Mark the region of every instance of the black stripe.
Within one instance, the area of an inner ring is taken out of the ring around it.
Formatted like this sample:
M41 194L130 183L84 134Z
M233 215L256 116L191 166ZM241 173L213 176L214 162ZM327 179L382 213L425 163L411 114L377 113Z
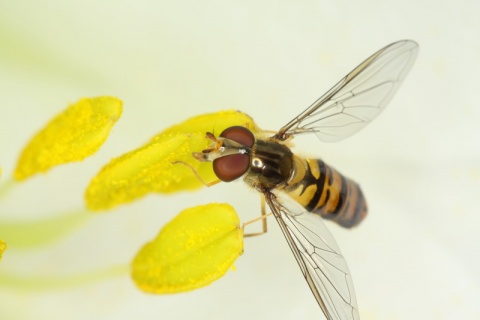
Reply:
M354 225L358 224L361 220L358 220L361 218L361 214L363 211L363 205L365 202L365 200L362 192L359 186L357 185L354 186L357 188L358 195L357 196L357 203L355 208L355 212L354 216L352 220L352 225Z
M268 152L261 150L256 150L255 155L263 161L265 165L275 166L278 162L281 157L282 154L269 150Z
M327 189L326 191L326 195L324 205L328 203L329 202L330 194L330 189ZM329 212L328 214L330 214Z
M328 168L322 160L318 159L317 161L318 165L319 173L320 174L319 179L315 179L312 174L310 166L308 166L308 172L312 177L315 182L315 184L317 188L315 194L306 207L307 211L312 211L317 206L319 202L324 189L325 180L326 176L326 171ZM327 192L327 200L329 195Z
M344 176L340 174L339 175L341 179L341 188L337 205L333 211L332 210L332 214L338 214L341 209L344 202L347 196L347 182Z
M307 161L307 166L306 170L305 175L299 183L299 185L297 188L297 189L301 188L301 190L299 194L300 196L304 194L308 187L309 186L316 183L316 179L315 178L312 174L311 171L310 166Z
M333 184L333 173L331 168L327 166L326 171L327 169L328 181L329 186L332 186Z

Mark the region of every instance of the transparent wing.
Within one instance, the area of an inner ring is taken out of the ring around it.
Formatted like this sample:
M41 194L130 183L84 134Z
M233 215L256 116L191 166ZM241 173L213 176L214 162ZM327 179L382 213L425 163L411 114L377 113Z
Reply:
M299 115L282 128L274 137L284 140L291 135L311 132L316 133L320 140L327 142L338 141L352 135L360 130L382 112L397 90L411 68L418 53L418 44L410 40L403 40L386 46L368 58L352 71L325 94Z
M359 319L357 304L352 281L348 267L333 237L324 224L321 217L307 211L297 203L278 191L272 193L266 192L265 198L278 222L301 269L304 276L327 319L332 320Z

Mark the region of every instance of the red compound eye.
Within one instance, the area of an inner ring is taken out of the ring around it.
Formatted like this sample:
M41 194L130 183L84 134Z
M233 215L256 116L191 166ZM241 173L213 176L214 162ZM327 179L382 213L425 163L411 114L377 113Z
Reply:
M220 137L223 137L232 140L241 144L247 147L252 147L254 143L255 139L254 135L251 131L244 127L238 126L233 126L224 130L220 135Z
M235 180L245 174L249 167L250 161L250 156L247 154L241 154L239 153L218 158L213 161L213 168L215 173L220 180L227 182ZM241 126L233 126L224 130L219 136L224 138L229 139L249 148L253 146L255 138L251 131Z
M250 159L249 155L245 154L234 154L215 159L213 162L213 168L216 175L219 179L225 182L229 182L239 178L247 171L249 167Z

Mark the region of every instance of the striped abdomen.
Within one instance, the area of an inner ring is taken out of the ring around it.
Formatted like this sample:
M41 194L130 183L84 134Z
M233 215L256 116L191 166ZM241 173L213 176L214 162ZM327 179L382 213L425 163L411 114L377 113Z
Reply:
M347 178L331 167L325 164L322 160L316 159L302 159L295 157L294 161L295 173L284 190L295 200L311 212L319 214L324 218L332 220L344 227L350 228L359 224L365 217L367 213L367 205L360 187L353 181Z

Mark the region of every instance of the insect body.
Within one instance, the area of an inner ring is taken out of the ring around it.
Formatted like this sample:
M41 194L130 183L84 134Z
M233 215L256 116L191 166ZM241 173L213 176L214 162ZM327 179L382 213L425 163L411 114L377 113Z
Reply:
M334 240L322 222L321 217L330 219L345 227L355 226L366 216L367 208L363 194L359 186L320 160L304 159L292 153L287 143L294 134L315 133L323 141L337 141L349 136L360 130L383 110L394 94L410 69L418 52L418 46L414 41L403 40L382 48L362 63L325 94L271 137L257 137L247 128L236 126L225 129L217 139L210 132L206 134L214 143L212 148L193 154L199 161L212 161L214 172L220 180L228 182L242 177L246 183L264 195L266 201L279 224L312 291L327 319L359 319L353 285L347 265Z

